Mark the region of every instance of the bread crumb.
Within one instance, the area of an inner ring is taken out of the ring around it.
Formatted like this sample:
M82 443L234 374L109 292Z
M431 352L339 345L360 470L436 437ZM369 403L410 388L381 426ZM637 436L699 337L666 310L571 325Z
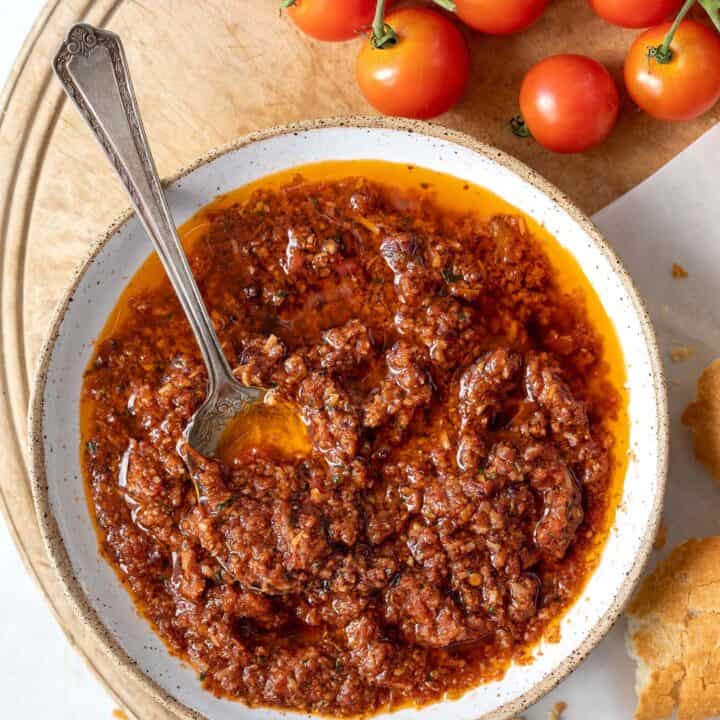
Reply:
M677 717L686 720L700 720L720 714L720 615L717 611L720 600L720 536L691 540L674 549L663 563L645 579L627 610L628 623L627 644L629 653L637 661L636 686L638 701L634 720L658 720L671 717L677 709Z
M549 716L548 720L562 720L562 716L567 707L567 703L563 702L557 702L553 707Z
M653 546L655 550L660 550L664 548L667 540L667 530L664 522L660 522Z
M682 422L691 430L693 438L693 449L697 459L706 466L718 482L720 482L720 360L716 360L705 369L697 380L696 400L688 405L682 416Z
M691 346L679 346L672 349L670 353L671 358L673 362L682 362L687 360L692 357L695 353L695 348Z
M688 272L681 265L677 263L672 263L672 274L673 278L684 279L688 277Z

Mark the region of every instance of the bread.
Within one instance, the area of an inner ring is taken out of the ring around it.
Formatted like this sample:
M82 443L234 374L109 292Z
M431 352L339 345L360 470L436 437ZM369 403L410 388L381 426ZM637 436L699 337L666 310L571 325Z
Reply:
M642 584L627 610L628 624L627 642L629 653L637 660L636 686L638 701L635 716L636 720L658 720L671 717L676 708L678 720L705 720L720 714L720 536L689 541L674 549L668 557Z
M693 447L696 457L705 464L718 482L720 482L720 360L715 360L703 372L698 379L696 400L689 405L682 416L682 422L691 429L693 436Z

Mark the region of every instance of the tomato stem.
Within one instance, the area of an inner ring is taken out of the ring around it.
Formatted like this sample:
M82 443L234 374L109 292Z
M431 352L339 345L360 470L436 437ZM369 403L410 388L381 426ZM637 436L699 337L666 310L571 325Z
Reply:
M696 2L696 0L686 0L675 19L662 44L658 46L648 48L647 54L649 61L653 59L660 64L666 64L672 61L673 55L671 44L677 30L679 26L689 11Z
M296 4L296 0L281 0L280 4L280 8L282 9L286 9Z
M511 130L516 137L525 138L532 138L532 135L522 115L518 114L511 119L509 123Z
M719 32L720 32L720 0L699 0L699 3L704 9Z
M452 0L433 0L437 5L450 12L456 12L456 3Z
M377 49L387 49L397 44L398 40L397 36L394 30L384 21L385 13L386 0L377 0L375 15L373 20L370 41L373 47Z

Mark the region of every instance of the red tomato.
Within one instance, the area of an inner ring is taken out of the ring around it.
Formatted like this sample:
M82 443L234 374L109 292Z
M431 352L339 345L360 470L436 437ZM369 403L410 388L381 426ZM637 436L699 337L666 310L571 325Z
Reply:
M368 28L373 20L377 0L296 0L288 9L288 13L299 28L309 35L323 41L341 41L354 38Z
M522 115L532 135L541 145L556 152L567 153L581 152L603 141L615 125L619 110L619 94L612 77L606 68L595 60L584 56L567 54L550 57L538 63L530 69L523 82L520 94L520 106Z
M381 49L374 48L370 41L365 43L357 59L356 75L361 91L370 104L383 114L413 118L428 119L444 113L457 103L463 94L469 78L470 60L466 43L458 28L444 15L426 8L407 8L390 14L385 20L398 36L397 44Z
M669 62L663 64L647 55L649 49L661 45L670 27L669 23L651 28L640 35L631 46L625 61L625 81L629 93L638 106L656 118L675 121L691 119L709 110L720 98L720 35L714 30L692 20L685 20L679 26L670 46L672 56Z
M456 0L457 14L463 22L472 27L485 33L497 35L504 35L522 31L537 21L547 7L550 0Z
M618 26L629 28L639 28L648 27L662 22L675 15L683 4L684 0L590 0L590 4L595 12L607 21Z

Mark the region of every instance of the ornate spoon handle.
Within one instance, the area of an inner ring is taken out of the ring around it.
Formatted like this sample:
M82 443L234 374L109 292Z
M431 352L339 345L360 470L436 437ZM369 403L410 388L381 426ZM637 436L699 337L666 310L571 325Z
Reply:
M176 231L173 219L169 211L139 113L127 63L121 41L116 34L79 23L70 29L53 62L53 67L67 94L74 102L118 174L136 211L153 243L195 334L208 370L209 382L208 395L213 395L220 386L234 380Z

